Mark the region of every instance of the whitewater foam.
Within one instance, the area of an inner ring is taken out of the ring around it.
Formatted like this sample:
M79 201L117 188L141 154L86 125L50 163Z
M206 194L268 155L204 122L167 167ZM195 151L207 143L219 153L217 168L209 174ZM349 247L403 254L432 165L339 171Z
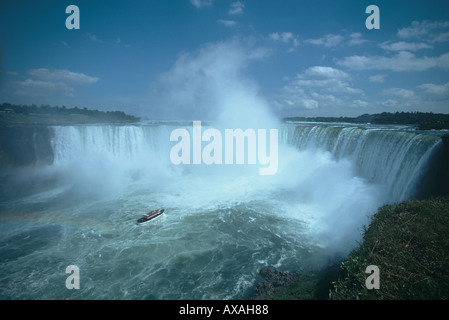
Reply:
M120 126L115 125L53 127L52 142L54 163L45 168L45 174L36 174L32 180L38 193L26 194L18 193L2 204L0 257L9 254L6 243L10 239L20 239L36 228L44 240L36 252L18 248L12 260L0 265L0 296L4 298L55 298L194 299L246 298L261 267L274 266L287 270L314 268L326 263L329 255L347 253L361 236L361 227L378 206L392 199L400 199L412 193L438 138L391 130L367 129L344 126L336 127L319 125L305 126L288 125L280 128L279 167L276 176L260 176L256 167L247 166L175 166L170 161L170 132L180 124ZM81 288L75 292L65 289L65 267L76 264L80 269ZM145 227L136 227L135 222L141 214L162 206L167 210L160 221ZM49 182L41 183L45 177L52 177Z

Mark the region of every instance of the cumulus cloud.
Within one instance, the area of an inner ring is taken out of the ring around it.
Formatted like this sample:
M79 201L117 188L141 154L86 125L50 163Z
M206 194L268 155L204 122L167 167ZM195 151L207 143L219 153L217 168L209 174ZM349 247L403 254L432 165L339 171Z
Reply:
M427 41L434 42L440 42L449 41L449 33L446 31L449 27L449 21L435 21L433 22L426 20L422 21L413 21L410 26L398 30L397 35L399 38L406 39L414 38L423 39Z
M416 43L418 42L408 42L400 41L398 42L385 42L380 44L380 47L384 49L384 50L393 51L417 51L423 49L431 49L434 47L430 45L422 42Z
M314 66L308 68L291 80L289 82L275 98L275 104L280 110L293 109L307 109L328 108L333 109L341 107L366 107L367 103L363 100L364 92L360 88L355 88L351 85L352 79L351 75L339 69L327 66Z
M344 37L340 35L331 34L327 34L326 36L319 38L315 39L311 39L305 40L305 42L316 45L320 45L326 47L334 47L338 45L343 41Z
M291 32L285 32L277 33L279 32L274 32L270 34L269 33L268 37L271 41L278 42L282 44L285 44L289 46L288 52L292 52L296 50L296 49L299 45L299 41L297 37Z
M362 93L362 90L351 87L349 82L351 78L349 74L341 70L335 68L324 66L314 66L307 69L302 73L297 75L296 79L291 83L296 86L304 88L321 88L323 91L337 93L346 93L355 94Z
M303 42L315 45L323 46L327 48L331 48L335 47L339 45L345 45L354 46L363 44L369 41L363 38L362 33L354 32L348 35L328 34L323 37L314 39L308 39Z
M422 90L424 94L426 94L427 98L431 100L442 100L449 99L449 83L441 84L443 85L427 83L425 84L419 85L418 88Z
M52 70L45 68L29 69L27 73L29 77L25 80L21 81L17 81L12 84L14 93L19 96L38 97L73 97L74 95L74 86L85 84L93 84L99 81L99 78L90 76L83 73L79 73L64 69L58 69Z
M233 27L237 25L237 22L233 20L228 20L221 19L217 20L218 23L223 25L227 27Z
M230 6L229 14L233 15L242 14L243 14L243 10L245 7L244 3L240 1L235 2L231 3L231 8Z
M212 4L212 0L190 0L190 3L194 6L198 8L206 7L207 6L211 6Z
M349 74L341 70L330 67L324 66L314 66L305 70L305 72L299 77L317 77L327 79L347 79L351 76Z
M53 82L74 83L80 84L87 83L95 83L99 81L98 77L89 76L83 73L73 72L69 70L64 69L60 69L52 70L45 68L39 68L37 69L31 69L27 72L31 77L42 80L47 81Z
M14 93L20 96L33 96L38 97L53 96L53 95L57 96L61 95L69 97L73 97L73 89L64 83L60 82L55 82L39 80L34 80L29 78L24 81L18 81L14 83L15 90Z
M382 106L391 109L407 111L414 111L418 109L422 109L424 107L434 111L440 110L436 112L447 112L447 107L449 100L449 83L440 84L427 83L416 86L415 88L399 88L395 87L382 90L380 93L388 98L382 101L374 102Z
M270 39L276 41L280 41L284 43L288 43L294 45L294 46L298 46L299 44L299 42L297 38L293 33L289 32L284 32L280 33L274 32L275 33L271 33L269 36Z
M371 76L368 78L370 82L378 83L382 83L386 81L387 75L385 74L379 74Z
M338 65L357 70L381 70L404 71L423 71L435 68L449 69L449 53L444 54L439 57L418 57L412 53L407 51L400 51L395 55L390 57L380 56L363 56L355 55L347 57L337 62Z
M362 34L360 33L352 33L349 37L348 45L352 46L359 45L360 45L364 43L368 42L368 41L362 38Z
M406 89L400 88L390 88L382 91L383 94L386 95L398 98L405 100L410 100L416 97L414 91Z

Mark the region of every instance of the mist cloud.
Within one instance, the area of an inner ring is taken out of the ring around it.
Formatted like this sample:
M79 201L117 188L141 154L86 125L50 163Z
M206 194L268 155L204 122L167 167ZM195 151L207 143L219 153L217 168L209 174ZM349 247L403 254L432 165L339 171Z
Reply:
M258 85L246 74L249 74L248 68L251 63L266 58L269 54L267 50L253 45L249 42L244 43L240 38L206 44L194 52L181 54L171 69L159 76L157 83L153 85L152 99L158 113L162 114L164 118L191 120L206 120L231 121L236 124L243 123L248 126L257 118L264 118L269 112L269 107L267 103L258 93Z

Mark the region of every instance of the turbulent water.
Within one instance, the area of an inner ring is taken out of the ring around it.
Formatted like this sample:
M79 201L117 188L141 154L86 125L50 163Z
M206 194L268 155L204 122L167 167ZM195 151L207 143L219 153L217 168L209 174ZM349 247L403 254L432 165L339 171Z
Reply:
M275 175L261 176L256 165L173 165L170 160L170 133L184 124L153 123L137 125L94 125L49 127L49 135L40 135L40 143L29 143L28 152L38 154L30 164L3 168L0 195L0 299L233 299L248 298L253 292L263 266L273 266L283 270L317 269L349 251L360 237L361 228L380 205L413 197L435 149L441 142L437 136L419 134L396 127L354 126L340 124L284 124L279 133L279 168ZM80 269L80 289L67 290L65 269L71 264ZM134 224L142 214L156 208L166 208L161 220L144 225ZM43 145L45 140L50 154L42 156Z

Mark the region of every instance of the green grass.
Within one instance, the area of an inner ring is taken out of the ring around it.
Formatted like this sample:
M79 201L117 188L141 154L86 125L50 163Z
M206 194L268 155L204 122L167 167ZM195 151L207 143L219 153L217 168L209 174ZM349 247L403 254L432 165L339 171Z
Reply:
M314 299L317 285L318 281L318 276L312 274L310 275L302 275L296 280L278 288L276 288L274 292L265 299L269 300L310 300Z
M295 280L283 286L276 288L272 294L266 297L267 300L326 300L329 296L329 291L332 286L333 279L334 281L339 270L339 265L332 265L319 272L315 273L302 274Z
M433 198L435 199L405 201L395 205L386 205L378 209L377 213L373 215L368 226L365 226L363 240L348 256L344 261L317 274L303 275L298 279L278 288L265 299L280 300L397 300L432 300L449 299L449 197ZM371 275L364 272L369 265L376 265L379 269L380 288L368 290L364 281Z
M420 300L449 299L449 197L417 201L406 201L396 205L388 205L381 207L373 217L369 226L365 228L363 241L360 246L351 252L346 260L341 265L339 274L330 293L331 299L374 299L397 300ZM375 265L379 267L380 273L380 288L368 290L365 285L365 281L369 274L364 273L367 265Z

